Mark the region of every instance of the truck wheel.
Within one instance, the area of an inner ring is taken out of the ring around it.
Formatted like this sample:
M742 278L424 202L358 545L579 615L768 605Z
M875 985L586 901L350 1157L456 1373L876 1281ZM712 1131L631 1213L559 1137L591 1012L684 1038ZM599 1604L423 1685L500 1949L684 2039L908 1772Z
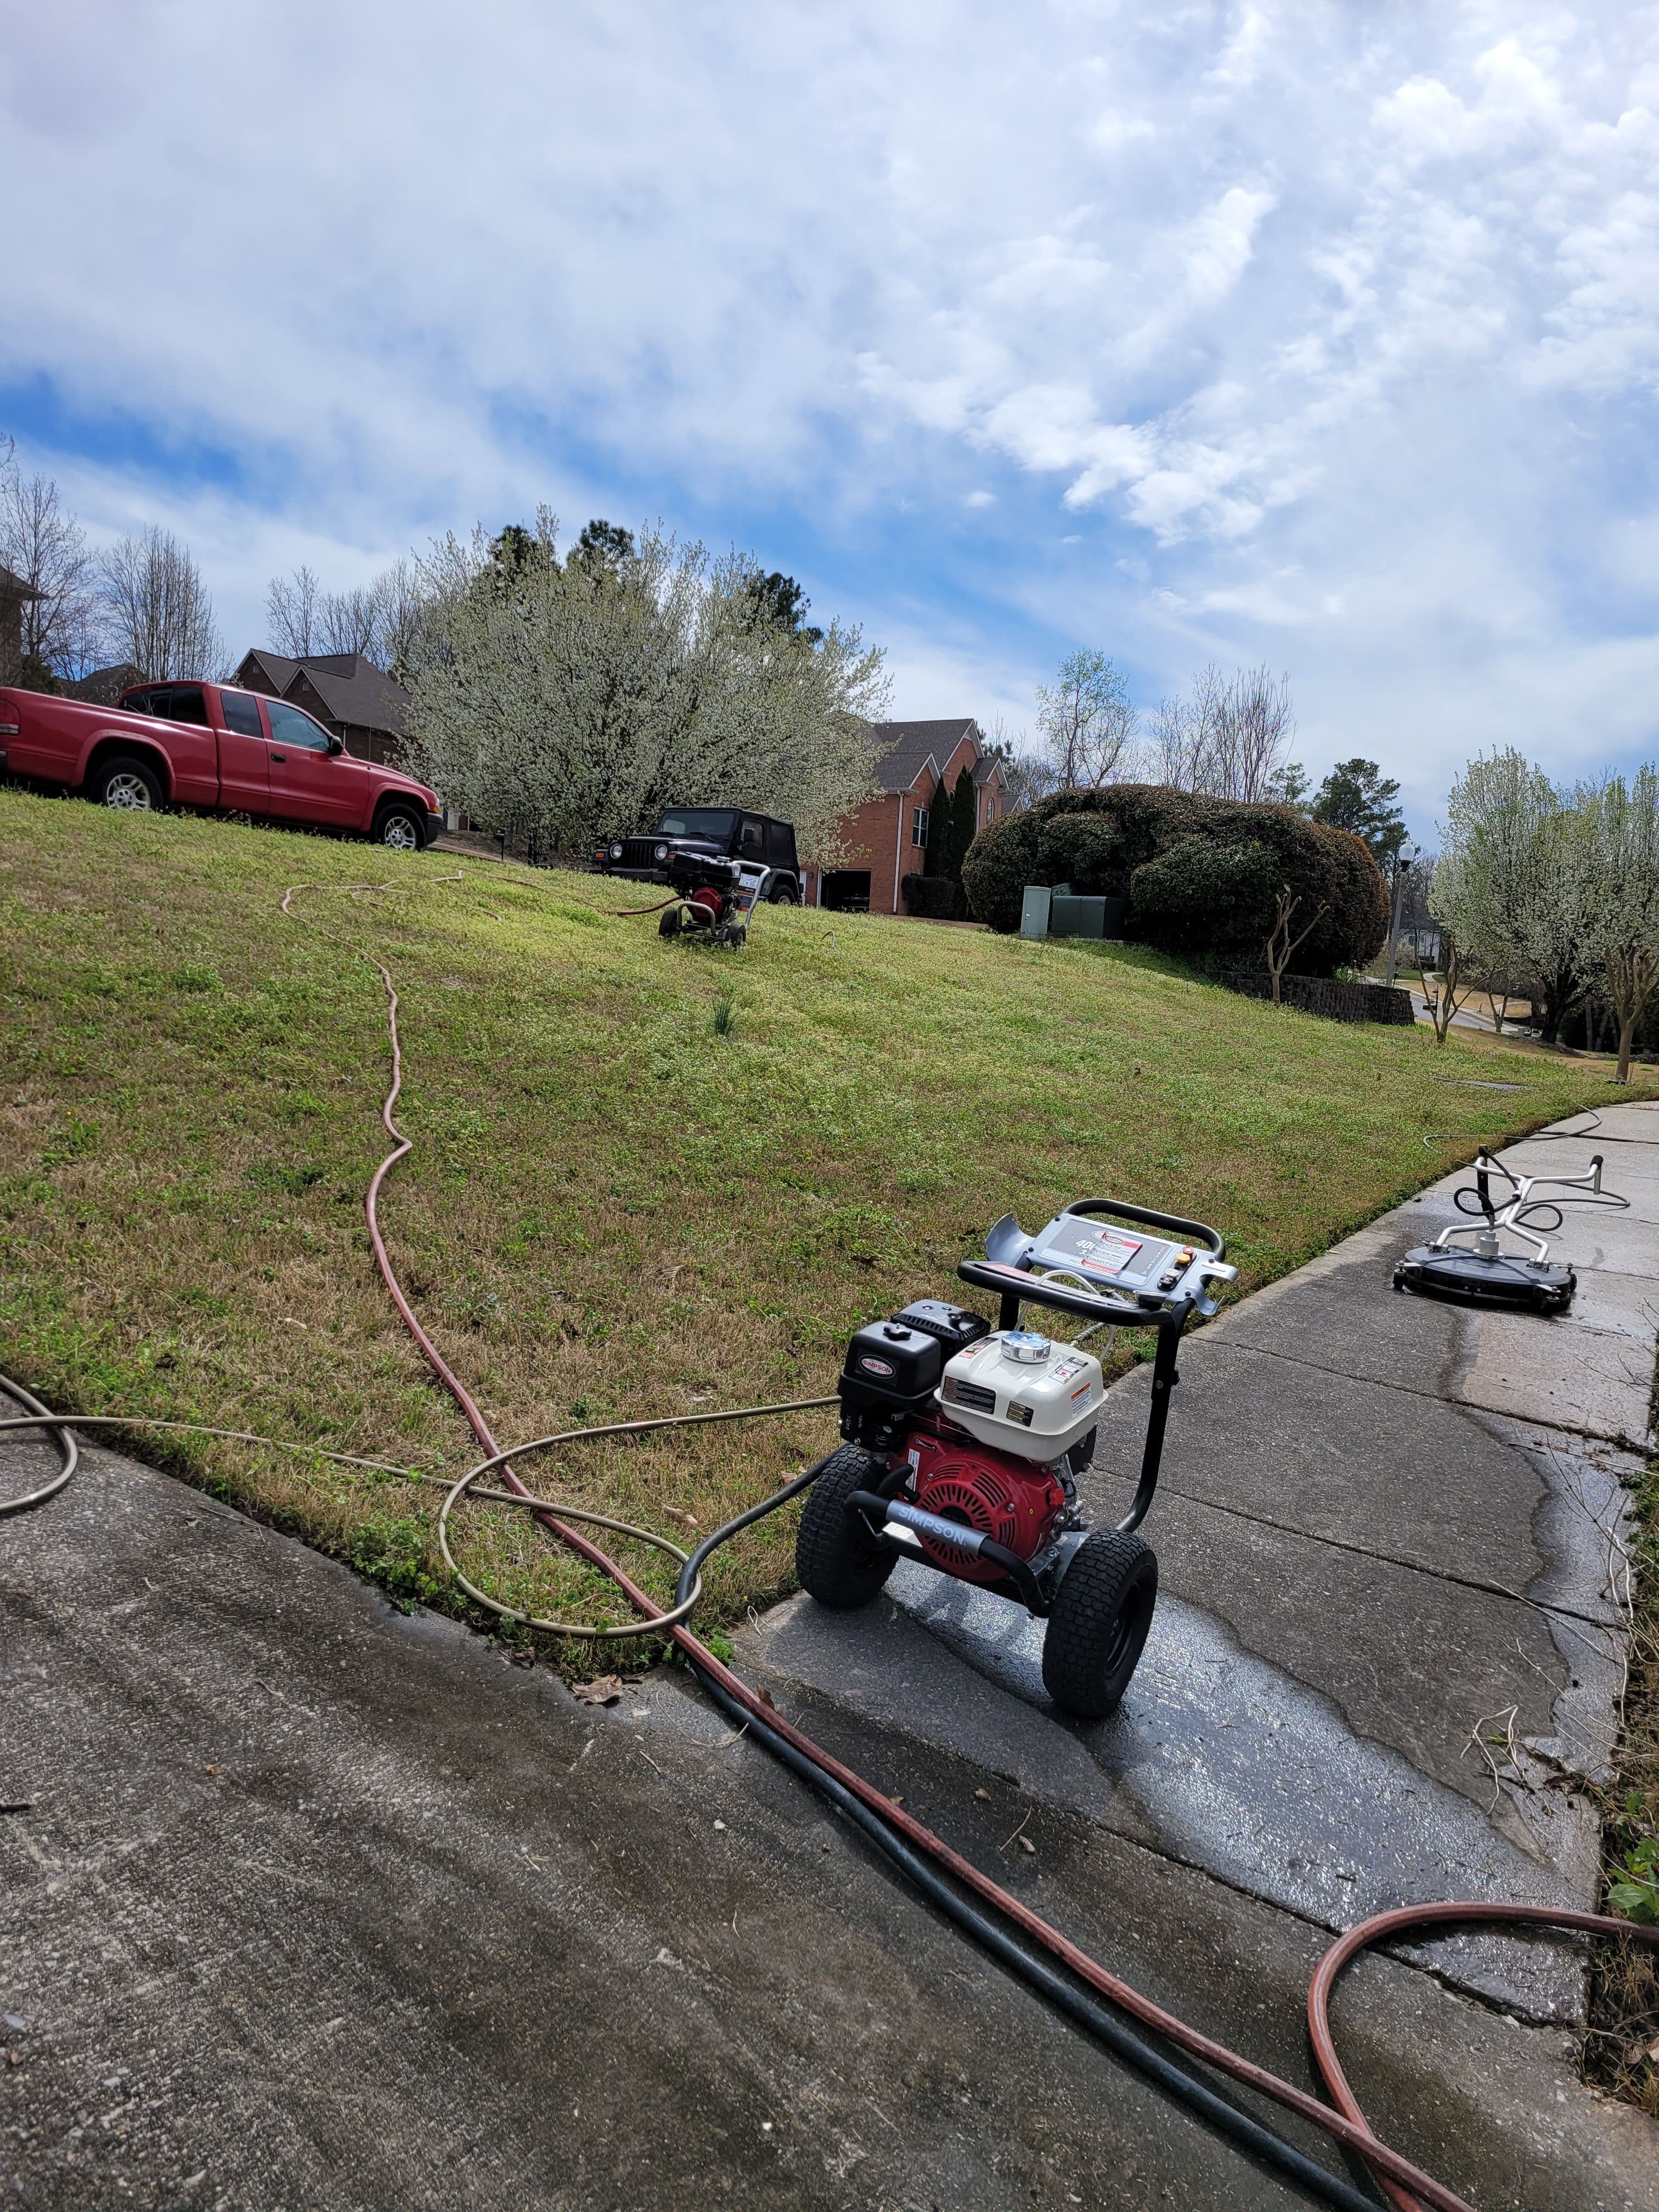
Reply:
M1097 1531L1078 1549L1061 1582L1048 1625L1042 1665L1044 1684L1057 1706L1077 1717L1093 1721L1109 1716L1118 1705L1144 1650L1157 1599L1158 1568L1155 1555L1136 1535L1115 1531Z
M373 834L374 842L395 850L417 852L422 849L424 842L423 826L411 808L398 804L387 807L378 818Z
M793 905L800 903L799 888L792 878L783 878L775 880L767 894L769 903Z
M165 793L160 779L150 764L137 757L117 756L106 760L96 771L91 785L92 794L99 803L118 809L141 811L159 811L165 805Z
M847 1444L834 1454L811 1488L798 1532L796 1568L800 1585L820 1604L835 1610L855 1609L870 1602L884 1585L895 1563L891 1555L872 1546L863 1536L854 1516L848 1513L846 1501L853 1492L869 1486L875 1471L869 1455L858 1447Z

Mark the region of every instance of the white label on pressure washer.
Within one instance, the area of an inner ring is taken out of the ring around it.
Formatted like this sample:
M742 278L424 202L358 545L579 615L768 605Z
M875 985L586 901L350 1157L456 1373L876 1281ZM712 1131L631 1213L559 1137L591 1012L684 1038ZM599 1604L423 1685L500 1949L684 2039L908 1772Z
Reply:
M1108 1234L1088 1239L1079 1239L1079 1263L1085 1271L1114 1275L1121 1273L1140 1249L1144 1241Z

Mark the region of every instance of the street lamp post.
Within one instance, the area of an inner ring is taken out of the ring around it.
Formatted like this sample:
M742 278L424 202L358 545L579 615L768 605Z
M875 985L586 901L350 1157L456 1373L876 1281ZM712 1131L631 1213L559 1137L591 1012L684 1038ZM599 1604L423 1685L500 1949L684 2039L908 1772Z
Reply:
M1389 944L1386 981L1389 987L1393 988L1396 981L1398 945L1404 886L1407 871L1416 857L1416 848L1404 842L1395 856L1394 894Z

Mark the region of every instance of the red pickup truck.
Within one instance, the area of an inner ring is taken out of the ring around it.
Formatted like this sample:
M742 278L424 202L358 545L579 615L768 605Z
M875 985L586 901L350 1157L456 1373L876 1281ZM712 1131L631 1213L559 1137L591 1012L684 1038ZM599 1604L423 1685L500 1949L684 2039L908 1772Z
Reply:
M356 757L308 714L286 702L215 683L170 682L134 687L112 709L15 688L0 688L0 767L9 774L78 790L108 806L149 810L171 804L230 811L361 835L396 849L421 850L443 827L434 793L397 771Z

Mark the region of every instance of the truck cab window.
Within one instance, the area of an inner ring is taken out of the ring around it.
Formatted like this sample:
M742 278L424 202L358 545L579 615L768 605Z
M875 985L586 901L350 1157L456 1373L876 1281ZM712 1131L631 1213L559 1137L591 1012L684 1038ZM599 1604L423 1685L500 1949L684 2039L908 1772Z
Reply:
M758 862L764 859L764 824L757 819L745 817L743 820L738 849L740 857Z
M257 700L249 695L226 690L221 692L221 706L226 729L234 733L258 738L264 735Z
M773 821L766 824L766 857L768 864L774 868L793 869L796 863L794 839L791 824Z
M331 750L328 734L303 711L279 701L266 701L266 712L270 719L271 739L274 743L323 753Z
M158 694L155 712L177 723L208 726L208 719L202 688L198 685L175 685L169 691Z

